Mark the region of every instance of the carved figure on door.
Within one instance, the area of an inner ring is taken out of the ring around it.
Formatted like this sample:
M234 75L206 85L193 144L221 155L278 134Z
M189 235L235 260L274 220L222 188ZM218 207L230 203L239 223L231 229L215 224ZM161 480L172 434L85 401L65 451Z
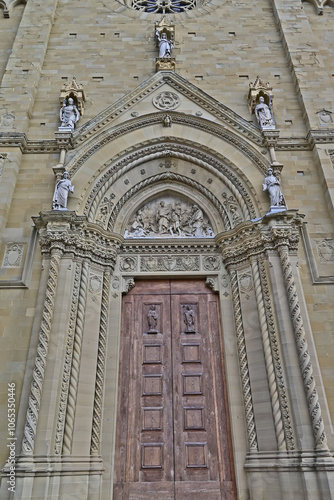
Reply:
M147 315L147 319L149 328L148 332L155 333L157 332L157 328L158 314L156 310L156 306L157 305L153 304L150 307L150 308Z
M194 329L195 323L195 315L194 311L190 305L189 304L182 307L184 307L184 324L185 322L187 329L186 327L185 333L191 333L195 332L195 327Z

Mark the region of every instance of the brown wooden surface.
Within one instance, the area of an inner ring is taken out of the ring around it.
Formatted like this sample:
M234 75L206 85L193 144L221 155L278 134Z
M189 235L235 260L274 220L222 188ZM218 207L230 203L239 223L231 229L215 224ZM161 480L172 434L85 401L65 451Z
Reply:
M114 500L231 500L236 498L223 369L218 297L206 287L203 280L153 280L136 282L136 286L123 298L119 396L115 463ZM156 313L158 317L149 324L148 316Z

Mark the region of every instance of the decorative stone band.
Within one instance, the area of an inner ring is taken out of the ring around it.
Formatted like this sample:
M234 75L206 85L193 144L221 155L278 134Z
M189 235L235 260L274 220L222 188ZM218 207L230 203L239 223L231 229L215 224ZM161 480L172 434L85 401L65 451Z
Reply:
M321 411L317 389L316 388L310 356L308 350L308 346L299 303L297 291L293 275L291 261L289 255L289 250L287 245L279 245L278 251L281 261L282 268L287 292L290 311L294 332L298 353L299 361L302 373L304 386L310 415L315 442L315 446L316 450L321 450L328 451L328 447Z
M101 419L102 413L103 390L104 384L104 374L106 350L107 338L108 316L109 295L110 287L110 271L105 271L103 280L102 299L101 306L100 325L98 349L97 366L94 403L92 428L91 445L91 454L95 455L99 454L100 446Z
M231 271L231 282L232 296L235 320L236 328L238 352L240 369L244 403L246 419L246 424L248 439L248 443L250 454L258 451L257 435L256 431L254 411L252 398L249 372L243 323L242 316L238 283L237 271Z
M265 310L265 304L263 294L258 262L252 258L251 263L256 300L258 309L259 320L263 346L267 376L270 394L273 415L278 449L283 450L287 449L284 431L282 413L279 398L278 386L276 378L272 352L269 335L266 315Z
M69 385L70 381L73 352L75 330L78 307L78 301L80 281L82 269L82 263L78 262L76 265L74 283L72 292L72 296L69 325L66 344L66 348L61 389L59 408L58 412L57 425L54 450L56 456L62 453L64 434L65 419L66 415L68 401Z
M59 268L61 257L61 252L57 249L53 249L51 253L51 257L44 304L37 348L37 351L33 373L31 386L23 440L22 445L22 455L32 455L34 450L36 431L40 408L43 385L44 381L47 358L49 345L49 341L52 324L54 309L56 292L58 280Z
M292 426L287 391L284 379L280 353L278 339L276 331L274 315L269 291L267 271L266 270L265 261L261 259L258 263L259 267L261 284L263 293L264 309L266 315L269 337L273 360L277 386L281 408L287 449L290 451L295 449L295 444L293 428Z
M71 454L76 403L79 377L82 342L84 325L86 301L88 285L89 271L89 263L83 262L79 294L77 315L76 320L74 342L70 380L69 385L69 389L64 432L63 455Z

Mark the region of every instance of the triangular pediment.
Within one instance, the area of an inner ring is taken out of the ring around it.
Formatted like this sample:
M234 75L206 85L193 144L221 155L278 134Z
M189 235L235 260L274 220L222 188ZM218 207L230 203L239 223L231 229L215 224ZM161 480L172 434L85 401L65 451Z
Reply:
M255 144L262 145L262 136L260 130L251 122L246 120L229 108L176 73L169 71L162 71L155 74L132 91L87 122L73 133L74 146L81 144L111 127L115 127L138 118L144 118L157 113L171 115L185 115L203 119L223 127L238 135L248 139Z

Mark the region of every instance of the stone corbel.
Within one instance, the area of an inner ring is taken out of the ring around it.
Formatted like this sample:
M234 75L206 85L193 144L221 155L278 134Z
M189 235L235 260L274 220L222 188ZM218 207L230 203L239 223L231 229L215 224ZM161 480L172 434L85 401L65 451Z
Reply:
M54 167L52 167L56 177L56 181L59 181L62 177L63 172L64 174L65 168L64 164L65 162L65 157L66 153L72 146L72 131L57 131L55 134L56 141L60 151L59 163Z
M277 142L279 138L280 130L261 130L264 138L264 144L268 149L270 154L271 164L272 168L273 166L274 173L280 181L280 176L283 165L277 161L275 149L277 145Z
M128 293L131 289L135 287L135 281L134 277L127 277L129 276L122 278L122 283L121 292L124 294Z

